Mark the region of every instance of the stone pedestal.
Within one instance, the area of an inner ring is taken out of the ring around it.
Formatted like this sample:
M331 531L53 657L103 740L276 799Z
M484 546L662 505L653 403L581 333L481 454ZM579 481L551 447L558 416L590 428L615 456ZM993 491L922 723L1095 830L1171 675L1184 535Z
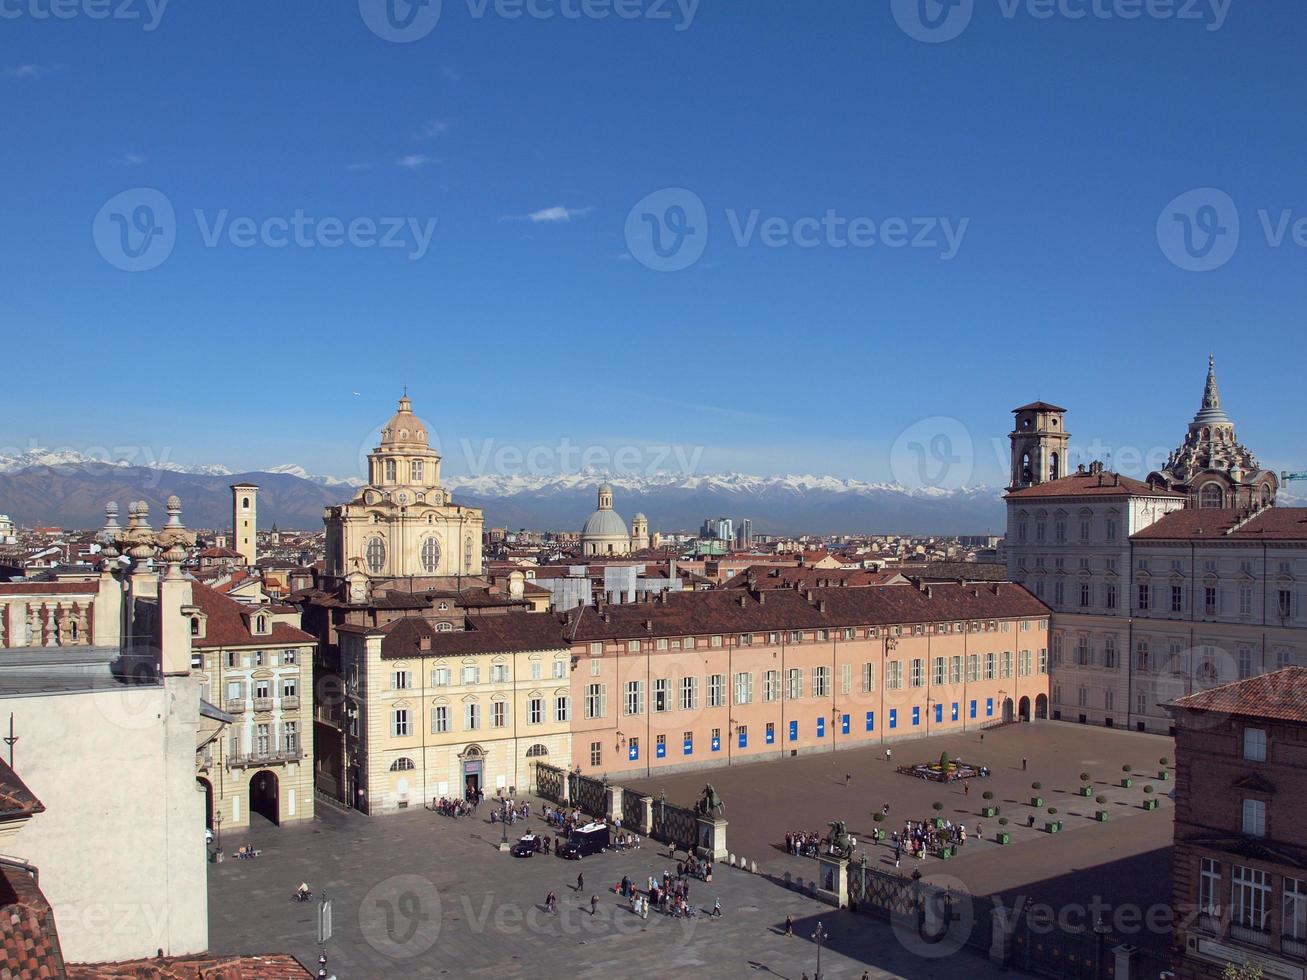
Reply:
M623 814L624 790L619 786L611 786L607 788L606 811L607 820L612 823L621 818Z
M696 850L700 857L710 858L714 861L721 861L727 859L729 852L727 848L727 830L728 822L722 818L710 816L698 816L698 843Z
M816 885L816 896L821 900L838 908L848 907L848 859L823 853L819 858L819 870Z
M653 825L653 797L645 796L640 798L641 810L641 826L637 828L639 833L644 836L648 836L652 833Z
M992 913L991 922L991 942L989 957L992 962L1000 966L1005 966L1010 962L1013 930L1016 922L1016 918L1011 910L997 904Z

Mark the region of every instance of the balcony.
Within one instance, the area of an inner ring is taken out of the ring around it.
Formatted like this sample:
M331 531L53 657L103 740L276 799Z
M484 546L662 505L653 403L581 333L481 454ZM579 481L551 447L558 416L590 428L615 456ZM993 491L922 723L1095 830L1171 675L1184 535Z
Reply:
M1269 932L1237 924L1231 924L1229 934L1230 939L1244 944L1261 948L1270 948L1270 936Z
M229 699L224 702L223 710L230 714L241 714L245 712L246 708L246 704L244 700L233 699Z
M298 710L300 706L300 697L297 695L281 697L281 706L283 710Z
M1219 917L1205 913L1199 915L1198 924L1199 930L1212 936L1219 937L1222 931Z
M298 749L263 753L229 754L226 759L226 765L228 769L240 769L280 765L301 761L304 757L303 752Z
M1302 959L1307 958L1307 942L1301 939L1294 939L1283 937L1281 947L1284 955Z
M273 708L273 699L270 697L256 697L254 700L254 711L259 712L270 712Z
M314 714L315 718L318 722L339 728L343 725L343 712L340 704L316 704Z

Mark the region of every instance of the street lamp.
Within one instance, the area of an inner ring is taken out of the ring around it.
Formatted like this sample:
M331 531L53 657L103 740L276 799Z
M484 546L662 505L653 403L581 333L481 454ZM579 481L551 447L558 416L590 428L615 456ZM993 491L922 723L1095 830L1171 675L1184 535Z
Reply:
M507 849L508 838L507 834L508 818L508 802L506 797L501 797L501 819L502 831L501 850Z
M814 980L822 980L821 963L821 951L823 942L829 937L824 928L823 924L819 921L813 935L813 939L817 946L817 960Z
M1097 916L1092 928L1097 940L1097 945L1095 977L1096 979L1102 976L1102 964L1105 942L1111 931L1110 926L1103 921L1102 916Z

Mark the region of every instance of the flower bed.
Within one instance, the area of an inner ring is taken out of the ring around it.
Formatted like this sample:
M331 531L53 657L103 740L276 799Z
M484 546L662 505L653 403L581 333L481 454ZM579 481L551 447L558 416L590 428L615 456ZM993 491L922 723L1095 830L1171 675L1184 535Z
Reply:
M989 772L988 768L983 766L976 767L969 764L954 762L949 762L946 769L937 762L905 766L901 766L896 769L899 773L938 782L951 782L961 779L988 776Z

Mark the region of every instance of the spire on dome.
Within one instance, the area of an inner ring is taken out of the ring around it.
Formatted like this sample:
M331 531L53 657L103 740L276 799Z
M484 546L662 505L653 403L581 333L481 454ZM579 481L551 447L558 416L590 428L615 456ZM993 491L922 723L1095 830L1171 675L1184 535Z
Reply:
M1209 425L1215 423L1230 423L1229 418L1222 409L1219 389L1214 368L1214 355L1209 354L1209 363L1201 406L1194 419L1194 424Z

